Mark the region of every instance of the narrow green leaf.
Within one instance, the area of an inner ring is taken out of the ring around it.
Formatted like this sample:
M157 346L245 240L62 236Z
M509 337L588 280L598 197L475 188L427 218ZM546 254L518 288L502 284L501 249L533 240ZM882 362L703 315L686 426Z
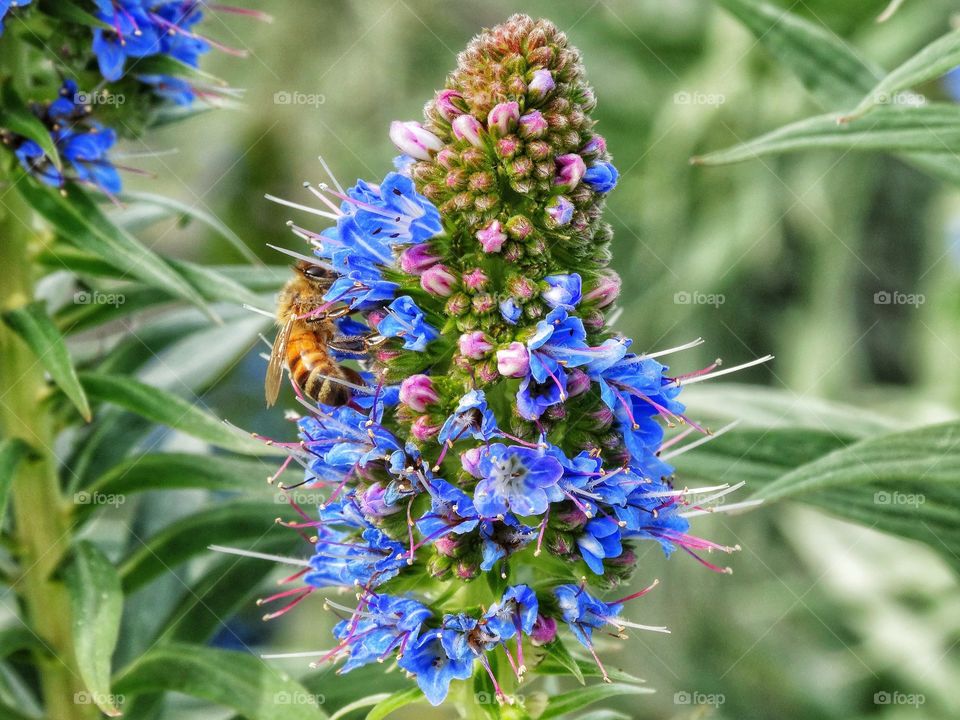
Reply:
M561 640L558 638L543 647L546 656L552 658L576 678L581 685L585 684L584 675L578 663L574 658Z
M121 200L137 203L144 203L160 207L178 214L198 221L208 226L226 240L249 262L261 266L262 262L240 237L215 215L204 210L196 205L153 193L135 192L126 192L121 196Z
M30 452L30 446L19 438L11 437L0 440L0 527L4 519L12 485L19 464Z
M73 562L67 571L67 584L70 592L73 626L73 639L77 664L82 679L94 702L104 714L114 718L122 714L113 700L110 684L111 674L111 657L118 637L123 603L123 595L116 571L107 558L91 543L82 540L76 547Z
M158 255L108 220L81 188L74 185L69 187L67 197L33 182L18 182L16 186L27 202L64 237L69 238L72 243L101 257L130 276L173 296L190 302L214 317L199 292Z
M351 714L355 711L364 708L374 706L383 701L391 697L391 693L378 693L378 694L367 696L346 704L330 716L330 720L341 720Z
M261 303L260 298L235 281L211 268L191 263L170 259L169 264L183 277L195 287L208 301L219 301L250 305L256 307Z
M66 21L87 26L93 28L98 28L110 31L115 30L112 26L96 17L75 4L70 0L57 0L54 2L46 3L43 8L45 12L53 16Z
M48 650L34 632L22 625L18 625L0 631L0 659L5 658L19 651L28 649L43 652L47 652Z
M170 524L141 544L134 552L121 563L119 570L125 591L129 593L184 562L201 554L212 554L207 548L212 544L228 545L251 540L259 541L276 528L275 520L284 506L255 502L232 502L218 504Z
M127 377L90 373L80 373L81 384L91 397L120 406L154 422L159 423L224 449L247 455L271 455L271 449L264 444L230 427L197 406L169 392L150 386Z
M835 114L820 115L787 125L754 139L724 150L693 158L691 163L705 165L717 165L734 163L770 155L808 150L833 149L860 151L915 152L952 155L960 152L960 106L945 104L930 104L908 109L894 106L881 106L868 116L844 125L839 125Z
M544 712L538 720L548 720L576 711L593 703L624 695L652 694L654 690L646 687L620 683L603 683L552 696Z
M87 398L79 381L69 353L60 333L48 315L42 302L34 302L19 308L2 313L3 321L20 336L59 387L75 406L85 420L89 422L91 418L91 411Z
M899 484L906 492L908 488L920 490L926 485L941 483L960 483L960 422L955 421L864 440L795 469L761 490L757 496L769 501L784 499L828 488L880 482Z
M128 695L172 691L185 694L234 709L249 720L321 720L327 716L318 708L319 698L311 694L300 684L253 655L185 644L174 644L155 648L138 659L118 677L115 684L116 692Z
M555 657L545 657L536 669L537 673L543 675L570 675L570 669L557 661ZM603 674L595 661L576 658L574 661L578 667L580 672L584 678L602 678ZM645 680L615 667L606 667L607 674L611 680L632 684L644 684Z
M142 58L138 58L136 62L136 70L138 74L157 75L166 75L185 78L202 80L207 83L226 87L226 82L214 75L198 68L184 63L170 55L164 54L158 54Z
M58 170L62 168L61 159L50 132L37 116L30 109L24 101L16 92L8 81L0 90L0 126L16 134L29 139L37 143Z
M937 78L960 65L960 30L956 30L937 39L885 76L852 111L841 118L841 122L848 122L862 116L879 105L896 104L898 93L927 81Z
M392 712L412 703L424 700L423 694L418 687L415 686L408 689L394 693L380 701L374 706L366 716L366 720L382 720L388 716Z

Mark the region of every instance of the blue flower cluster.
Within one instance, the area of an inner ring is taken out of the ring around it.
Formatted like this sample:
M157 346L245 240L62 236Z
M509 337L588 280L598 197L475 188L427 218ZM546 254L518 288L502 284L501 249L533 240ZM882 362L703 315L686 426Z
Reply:
M46 184L56 187L63 187L68 180L75 180L111 194L118 194L122 186L119 174L106 155L117 139L114 131L90 119L88 109L77 102L79 94L77 84L71 79L63 83L57 98L45 106L36 106L35 111L48 129L53 143L62 162L63 168L59 169L35 140L19 137L11 137L9 141L15 148L15 154L20 164L26 171Z

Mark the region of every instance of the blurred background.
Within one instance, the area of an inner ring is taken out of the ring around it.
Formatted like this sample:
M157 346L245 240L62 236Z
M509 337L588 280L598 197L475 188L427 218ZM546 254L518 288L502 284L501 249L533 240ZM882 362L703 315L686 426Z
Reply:
M251 53L242 61L212 52L203 66L245 92L241 109L211 112L126 145L132 163L157 177L127 177L127 187L169 195L220 217L269 265L283 262L265 243L293 246L284 226L291 212L262 199L265 192L305 201L302 180L322 181L321 153L342 182L383 176L396 152L386 136L392 119L415 119L472 35L518 11L551 18L581 50L599 101L596 117L622 176L606 212L616 231L614 266L625 279L619 328L642 350L670 347L703 336L706 344L677 358L678 370L697 368L720 355L731 365L773 352L776 361L744 372L737 381L787 390L800 406L814 398L849 403L905 426L956 417L960 390L960 193L889 156L828 151L780 157L713 169L691 166L690 156L728 146L819 111L801 86L738 23L705 0L604 0L460 3L419 0L289 0L266 9L277 17L271 26L212 12L204 27L210 36ZM668 560L650 546L635 579L640 588L657 576L664 584L626 613L636 622L670 625L673 635L636 635L627 643L608 642L601 653L610 664L644 678L657 693L613 704L636 718L960 718L960 598L955 571L927 546L904 541L789 503L739 515L707 517L695 527L697 534L744 548L732 558L733 577L711 573L684 556ZM956 3L948 0L907 0L890 22L875 22L887 0L781 2L783 6L837 33L873 62L889 70L949 28ZM227 376L202 380L204 402L234 424L270 435L290 433L280 413L262 409L262 368L255 330L232 347L237 362ZM218 641L276 652L327 648L329 617L316 601L265 627L251 603ZM244 260L201 225L154 224L144 236L167 254L219 265ZM310 683L332 705L359 685L378 692L403 682L374 671L335 677L329 670ZM172 493L152 523L162 525L202 500L188 493ZM715 398L698 386L685 394L693 417L708 415ZM167 717L219 717L184 700L168 709ZM179 590L172 580L152 585L142 602ZM177 390L176 370L156 368L152 380ZM419 704L396 717L449 717ZM307 661L280 660L277 666L300 676ZM922 88L929 97L949 98L948 85ZM227 342L211 333L202 342Z

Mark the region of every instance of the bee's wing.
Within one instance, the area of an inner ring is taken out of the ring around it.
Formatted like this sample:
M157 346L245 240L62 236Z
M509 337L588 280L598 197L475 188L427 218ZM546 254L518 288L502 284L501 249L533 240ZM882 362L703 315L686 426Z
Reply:
M281 380L282 380L286 349L292 330L295 318L290 318L279 330L273 344L265 378L265 394L267 407L274 405L278 397Z

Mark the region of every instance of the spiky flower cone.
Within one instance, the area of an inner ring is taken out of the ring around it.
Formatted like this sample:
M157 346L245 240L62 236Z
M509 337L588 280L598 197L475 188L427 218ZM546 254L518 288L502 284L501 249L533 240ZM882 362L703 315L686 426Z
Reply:
M322 406L299 420L302 442L290 450L308 468L307 483L324 491L319 517L295 525L316 529L313 558L292 580L304 586L279 594L295 604L316 589L345 588L356 593L358 604L327 603L347 615L334 631L339 643L320 660L347 659L342 670L395 657L434 705L444 700L451 682L478 674L501 700L544 658L540 646L558 642L559 621L595 656L591 632L601 627L653 629L621 619L622 603L647 591L608 603L595 598L586 586L607 590L622 584L634 570L636 544L652 540L670 551L733 550L687 534L686 508L691 491L674 489L664 449L687 434L664 441L664 430L686 422L677 396L682 383L706 379L711 369L672 378L654 356L630 353L630 341L608 328L605 315L617 298L620 279L608 268L610 228L600 220L604 197L618 177L589 115L595 104L577 52L551 23L518 15L473 40L443 88L425 108L425 123L395 122L389 135L405 154L381 184L361 182L345 193L311 187L337 225L319 233L293 225L319 258L315 262L336 276L322 306L303 319L340 315L331 345L344 358L361 358L362 383L323 376L350 389L350 403L337 407ZM716 498L729 488L709 488Z

